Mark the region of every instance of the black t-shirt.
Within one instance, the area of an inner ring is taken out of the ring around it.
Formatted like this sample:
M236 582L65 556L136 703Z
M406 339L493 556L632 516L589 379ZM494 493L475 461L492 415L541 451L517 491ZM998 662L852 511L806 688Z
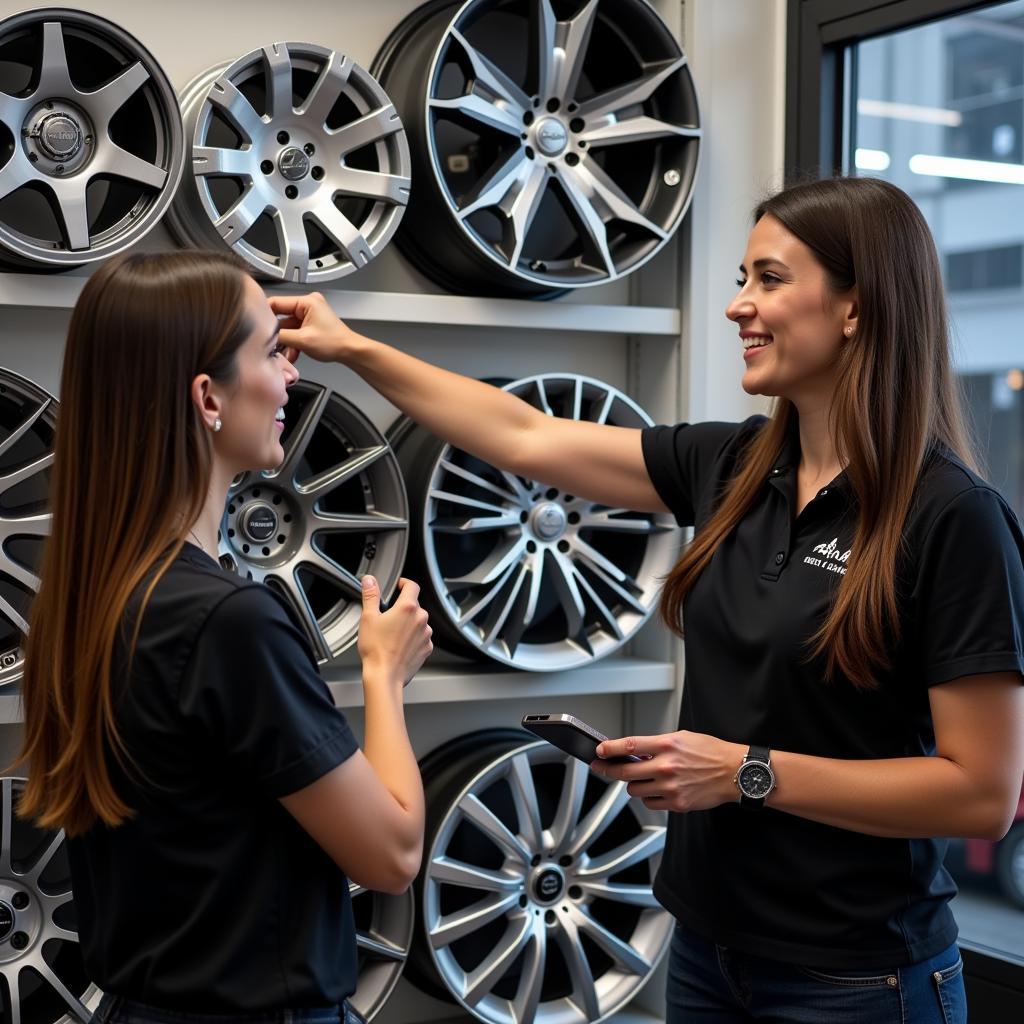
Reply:
M823 622L846 567L858 557L852 547L857 512L844 474L824 488L794 520L799 441L791 435L746 517L718 549L685 601L686 674L679 727L736 742L831 758L866 759L931 755L936 751L927 688L970 674L1024 670L1024 540L1016 518L998 493L947 453L931 455L919 481L904 534L906 545L900 568L902 635L890 670L873 692L859 689L841 677L825 682L823 660L808 661L808 640ZM824 968L891 968L928 958L956 939L956 927L947 903L957 889L942 864L945 840L881 838L825 825L766 807L755 810L730 803L707 811L671 815L666 849L655 887L658 898L677 918L720 944L779 960ZM767 421L755 416L741 424L712 423L648 428L643 435L644 458L653 484L680 524L701 527L713 510L745 447Z
M305 639L287 606L270 589L226 573L196 547L188 544L155 588L144 615L129 676L123 650L117 656L114 676L117 724L136 766L127 777L114 770L117 790L137 814L114 830L100 825L68 843L80 938L89 976L104 991L153 1005L207 1012L335 1006L356 988L356 938L346 877L277 800L306 786L351 756L358 744L320 677ZM137 613L140 588L125 615L126 626Z

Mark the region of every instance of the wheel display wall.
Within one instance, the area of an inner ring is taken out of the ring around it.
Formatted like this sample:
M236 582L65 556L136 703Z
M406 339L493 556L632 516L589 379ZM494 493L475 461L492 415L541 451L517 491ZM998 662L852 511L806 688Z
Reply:
M188 169L168 217L168 225L184 245L230 247L264 279L323 284L366 266L385 247L399 225L410 191L410 154L402 124L384 90L363 68L341 53L307 42L277 42L201 74L182 91L181 100L188 143Z
M406 550L408 522L407 498L398 462L388 442L359 409L335 392L312 381L301 380L290 387L282 443L286 457L274 471L246 473L232 481L220 531L221 565L275 589L293 603L321 664L347 649L356 639L361 609L361 575L371 572L377 577L384 600L390 597L398 582Z
M696 93L686 59L673 35L646 0L436 0L413 11L391 35L370 68L392 96L412 138L415 192L398 245L419 270L451 290L476 294L538 295L611 282L640 268L671 239L690 202L696 174L701 127Z
M668 946L673 920L655 901L651 888L664 846L665 816L629 799L625 784L598 779L583 763L517 730L490 730L464 736L432 752L421 763L427 800L427 830L423 868L415 885L419 916L406 974L430 994L448 998L487 1024L582 1024L602 1020L632 999L651 975Z
M512 667L535 671L563 670L591 663L621 648L654 611L662 577L671 569L678 552L679 535L671 516L611 508L499 469L448 445L407 419L400 419L389 433L408 483L413 508L409 575L425 582L421 597L430 613L437 640L458 653L490 658ZM652 422L634 401L617 389L590 377L570 373L532 376L504 385L506 389L550 416L635 428Z
M181 116L173 88L157 62L138 40L110 21L86 12L61 8L45 8L14 15L0 24L0 259L18 267L60 269L113 256L142 238L159 221L180 179L183 155Z

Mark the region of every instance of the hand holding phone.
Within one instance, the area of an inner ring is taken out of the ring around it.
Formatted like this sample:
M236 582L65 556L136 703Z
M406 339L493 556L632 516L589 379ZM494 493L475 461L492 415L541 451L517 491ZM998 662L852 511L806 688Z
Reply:
M522 727L569 754L588 764L596 760L605 760L609 763L639 762L645 759L635 755L627 755L605 759L599 758L596 752L597 746L609 738L584 722L569 714L527 714L522 717Z

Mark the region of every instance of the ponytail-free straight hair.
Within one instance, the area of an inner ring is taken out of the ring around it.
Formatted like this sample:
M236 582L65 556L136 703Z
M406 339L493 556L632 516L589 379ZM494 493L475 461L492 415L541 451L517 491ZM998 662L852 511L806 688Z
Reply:
M112 666L128 600L149 573L154 575L141 601L143 609L156 582L176 556L209 493L213 450L209 433L190 396L191 381L201 372L228 384L236 373L235 354L251 330L244 312L244 272L241 262L226 254L187 251L120 256L103 265L87 282L73 311L65 350L51 486L52 532L44 547L40 588L32 606L22 689L26 736L18 764L29 764L28 781L17 812L42 826L80 835L98 821L114 827L133 814L112 786L109 756L125 765L127 755L115 724ZM134 649L141 609L130 638L120 635Z
M772 216L813 252L835 294L857 288L858 316L856 336L841 347L831 417L833 435L857 504L857 524L851 557L826 620L810 642L809 657L824 657L827 678L839 673L860 687L876 686L878 672L891 666L891 647L899 636L896 574L903 530L925 460L935 445L944 445L973 469L975 462L965 426L962 395L951 366L947 309L938 257L930 230L913 200L897 187L873 178L838 178L794 185L759 203L753 219ZM762 494L766 479L798 417L793 403L781 397L767 425L751 443L712 516L697 533L666 582L660 611L666 623L681 636L685 598L720 546Z

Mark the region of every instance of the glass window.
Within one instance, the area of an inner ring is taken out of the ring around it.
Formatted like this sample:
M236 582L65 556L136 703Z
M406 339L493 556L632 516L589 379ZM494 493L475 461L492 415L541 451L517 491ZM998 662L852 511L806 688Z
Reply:
M918 202L935 235L945 273L953 321L957 365L964 384L988 476L1024 520L1024 118L1024 0L1017 0L861 42L850 51L855 72L849 135L844 144L848 173L881 177L903 188ZM963 939L1024 963L1024 796L1014 826L1001 843L973 840L953 842L947 863L962 887L954 906Z

